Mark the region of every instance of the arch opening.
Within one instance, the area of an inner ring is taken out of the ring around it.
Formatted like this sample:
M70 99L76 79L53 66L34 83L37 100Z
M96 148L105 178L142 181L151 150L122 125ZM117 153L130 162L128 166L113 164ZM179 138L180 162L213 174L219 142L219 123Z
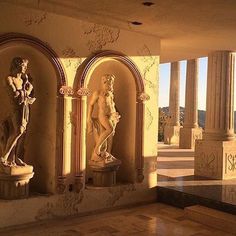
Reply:
M34 93L36 100L34 104L32 104L30 112L30 120L28 124L26 133L22 139L23 155L22 159L28 164L34 166L34 176L30 183L30 192L49 193L54 193L56 189L58 175L60 175L62 152L58 146L62 147L61 143L63 139L61 130L63 123L57 120L63 120L63 105L60 109L58 104L61 104L58 91L60 87L66 83L65 76L61 65L55 54L44 46L40 41L30 37L16 34L8 34L0 37L0 56L3 60L0 61L0 73L1 77L0 92L0 100L4 107L0 114L0 119L1 123L7 117L4 117L9 111L8 101L3 82L9 74L9 69L12 59L17 56L29 59L28 72L33 79ZM60 70L58 69L58 65L60 65ZM58 109L60 112L56 113Z
M92 91L96 90L99 86L101 75L109 73L114 74L116 78L114 88L115 103L117 104L117 108L121 115L121 119L117 126L116 134L114 137L112 154L123 162L117 175L119 182L141 182L143 179L143 160L142 149L143 145L142 141L143 135L143 104L141 100L139 100L139 95L144 92L144 85L140 74L137 68L131 60L126 56L120 53L107 51L98 54L88 61L87 61L83 71L82 71L79 82L79 89L88 89ZM91 178L91 172L87 163L90 158L92 146L94 145L92 138L86 134L86 126L87 104L90 98L90 97L83 96L79 101L78 108L80 125L78 125L78 133L80 133L80 137L77 142L82 149L77 157L80 161L78 174L81 176L86 170L86 182Z

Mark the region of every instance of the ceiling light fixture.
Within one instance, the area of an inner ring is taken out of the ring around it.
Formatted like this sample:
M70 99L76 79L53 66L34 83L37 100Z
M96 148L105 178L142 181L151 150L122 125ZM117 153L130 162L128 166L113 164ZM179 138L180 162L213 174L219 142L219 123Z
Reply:
M155 3L148 1L146 1L142 3L144 6L148 6L149 7L155 4Z
M129 23L132 23L130 24L137 25L142 25L142 23L140 22L134 21Z

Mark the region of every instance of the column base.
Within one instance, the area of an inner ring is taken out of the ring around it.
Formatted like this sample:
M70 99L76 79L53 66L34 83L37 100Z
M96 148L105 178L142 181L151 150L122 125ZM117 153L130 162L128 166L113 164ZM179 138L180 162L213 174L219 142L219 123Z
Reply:
M195 149L194 172L195 175L215 179L221 179L219 180L227 179L231 179L236 178L236 141L222 141L200 140L196 141Z
M33 167L28 165L22 166L16 166L18 165L12 166L4 166L1 164L0 171L0 198L3 199L9 199L7 200L14 199L19 199L28 197L29 193L29 182L31 178L32 178L34 174L33 171Z
M179 144L179 137L180 127L182 126L172 126L166 125L164 128L164 143L167 144Z
M200 139L202 139L202 128L185 128L185 127L180 129L180 133L179 148L186 149L193 149L195 146L195 140Z

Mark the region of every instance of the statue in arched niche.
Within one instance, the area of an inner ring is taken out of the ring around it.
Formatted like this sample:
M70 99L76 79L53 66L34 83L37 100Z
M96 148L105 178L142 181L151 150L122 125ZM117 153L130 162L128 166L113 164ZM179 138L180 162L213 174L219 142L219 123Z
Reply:
M113 137L115 133L116 126L120 119L120 115L117 111L115 106L114 97L113 87L115 78L115 76L111 74L106 74L101 77L101 88L93 93L88 106L88 112L87 125L88 133L93 133L95 142L95 146L92 154L90 163L94 165L111 165L115 164L116 165L121 163L121 161L112 156L111 153ZM97 105L97 118L93 118L92 115L95 105Z
M21 147L19 147L20 140L26 131L27 125L29 121L30 109L30 105L33 104L36 98L33 95L33 90L32 79L30 75L26 73L28 65L28 60L20 57L14 57L11 63L9 76L6 79L6 89L9 96L11 106L10 111L6 120L2 123L1 128L1 150L0 163L4 166L25 166L26 164L21 160L22 156L19 156L20 151Z

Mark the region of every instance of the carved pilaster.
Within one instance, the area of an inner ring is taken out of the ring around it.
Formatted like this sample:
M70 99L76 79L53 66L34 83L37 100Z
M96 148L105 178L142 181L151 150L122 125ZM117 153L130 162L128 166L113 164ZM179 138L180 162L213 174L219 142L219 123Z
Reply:
M85 139L86 135L86 119L83 114L87 114L87 96L91 94L91 92L87 89L79 89L78 91L81 91L78 93L77 91L77 96L79 94L81 95L77 97L76 102L76 115L77 119L75 145L76 145L75 150L75 175L76 183L79 183L79 187L82 182L84 186L85 177L84 179L84 174L86 167L86 147Z
M135 136L136 147L140 147L135 149L136 159L135 157L136 169L137 176L136 181L140 183L144 180L143 170L144 168L143 146L143 115L144 105L143 101L139 99L136 103L136 120L137 118L136 125L136 138Z
M57 99L57 107L59 111L60 111L58 116L57 117L57 126L61 128L58 128L57 131L57 138L56 142L57 148L57 162L56 160L57 176L56 191L58 192L62 192L58 189L61 189L61 178L64 178L63 166L64 160L63 150L64 144L64 121L64 117L63 113L64 109L64 97L62 96L58 96Z

